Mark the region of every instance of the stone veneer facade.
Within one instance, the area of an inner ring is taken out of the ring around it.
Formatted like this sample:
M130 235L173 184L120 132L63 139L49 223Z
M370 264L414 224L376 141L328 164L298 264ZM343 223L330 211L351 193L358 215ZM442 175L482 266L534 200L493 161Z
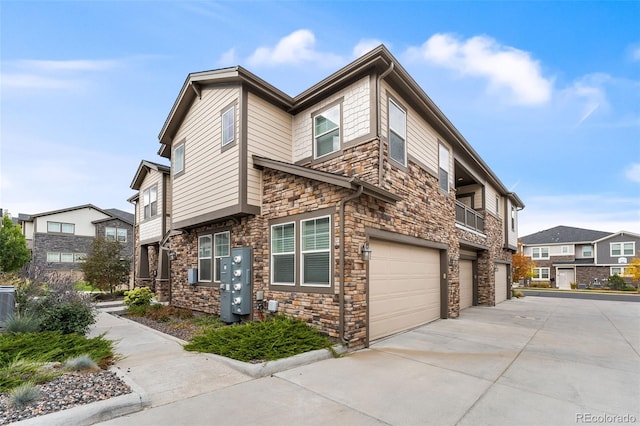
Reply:
M262 215L224 221L188 230L170 238L170 248L177 254L170 267L171 305L212 313L220 313L219 289L217 285L188 285L187 280L187 269L197 267L198 234L230 231L232 247L250 246L253 251L253 294L259 290L264 291L265 300L278 300L280 312L300 318L317 327L333 338L339 338L340 310L340 285L344 284L344 337L351 349L367 345L367 327L368 299L367 264L361 259L360 248L369 239L369 230L381 230L446 246L449 257L459 258L460 238L490 247L479 256L479 304L494 305L494 279L493 268L496 259L510 264L510 252L502 250L503 240L500 220L489 215L485 219L487 239L455 227L455 190L447 194L440 190L437 175L409 161L407 169L394 166L385 160L383 172L383 187L403 198L395 204L386 203L370 196L363 195L345 204L345 224L340 223L339 204L344 198L353 195L354 191L313 180L269 169L263 170L263 192ZM284 291L272 288L269 282L269 260L270 220L312 212L319 210L331 215L333 247L333 284L328 292L298 291ZM378 140L345 148L340 156L312 166L317 169L348 176L356 176L377 186L378 156ZM457 263L449 263L448 317L459 316L459 272ZM345 226L344 251L344 283L340 283L340 229ZM263 314L254 300L251 317L260 318Z

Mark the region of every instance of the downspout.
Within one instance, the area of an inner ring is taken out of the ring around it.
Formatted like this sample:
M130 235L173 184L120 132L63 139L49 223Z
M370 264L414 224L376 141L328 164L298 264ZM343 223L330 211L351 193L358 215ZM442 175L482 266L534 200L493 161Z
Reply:
M340 281L339 304L339 336L342 343L348 347L348 342L345 338L344 333L344 325L345 321L344 317L345 313L344 301L345 295L345 287L344 283L345 271L345 225L344 218L345 214L344 212L346 203L359 197L363 192L363 187L361 184L356 193L342 199L339 203L340 237Z
M381 86L380 84L382 79L386 77L394 68L394 64L392 61L389 68L379 75L376 81L376 136L379 142L379 155L378 184L379 187L382 187L383 183L383 142L381 134L382 132L381 126L382 127L380 115L381 115Z

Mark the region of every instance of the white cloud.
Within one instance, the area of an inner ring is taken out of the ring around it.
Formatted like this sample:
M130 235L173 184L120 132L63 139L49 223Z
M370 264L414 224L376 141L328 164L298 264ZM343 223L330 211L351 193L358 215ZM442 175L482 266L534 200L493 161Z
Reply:
M32 74L2 74L1 76L0 83L4 89L16 88L17 89L71 89L77 86L77 81L73 81L65 79L49 77Z
M329 68L333 68L344 62L343 58L332 53L317 51L315 47L316 40L314 34L310 31L306 29L300 29L284 37L273 47L259 47L255 51L247 60L248 64L252 66L260 66L295 65L305 63L310 63Z
M231 48L225 52L221 55L217 62L220 66L225 67L234 66L238 64L238 58L236 54L235 48Z
M414 60L423 60L433 64L457 71L462 75L486 78L489 84L488 89L493 93L507 91L511 102L523 105L537 105L546 103L552 98L553 81L543 76L539 62L531 58L529 53L512 47L501 45L488 36L476 36L463 41L450 34L436 34L431 37L421 46L408 49L407 56Z
M636 62L640 62L640 46L638 45L634 45L636 46L631 46L628 51L629 51L629 57L632 61Z
M633 163L625 172L625 174L626 178L632 182L640 183L640 163Z
M16 60L16 65L20 67L34 70L47 71L101 71L111 69L118 66L120 62L113 60Z
M382 44L385 44L387 48L390 48L390 44L386 44L380 40L376 39L361 39L354 47L352 53L352 57L356 58L360 57Z

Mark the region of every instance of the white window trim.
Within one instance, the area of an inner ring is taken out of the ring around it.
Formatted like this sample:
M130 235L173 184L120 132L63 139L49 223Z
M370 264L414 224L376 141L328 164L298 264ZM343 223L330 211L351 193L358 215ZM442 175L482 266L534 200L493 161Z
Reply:
M297 230L296 221L282 223L272 224L270 228L270 285L287 286L294 287L296 284L295 280L296 274L296 258L297 260L296 253L297 246L295 237ZM287 225L293 225L294 229L294 244L293 251L287 252L273 253L273 229L276 227L281 227ZM274 257L280 255L294 255L294 282L290 283L284 282L276 282L274 276L275 276Z
M636 250L635 245L635 241L627 241L625 242L614 242L610 243L610 256L613 257L631 257L635 256L635 252ZM613 246L615 245L619 245L620 247L620 254L613 254ZM629 245L627 244L631 244L631 253L625 253L625 245Z
M67 223L54 221L47 221L47 233L66 234L70 235L74 235L75 233L75 224L71 223ZM72 227L72 231L70 232L66 232L63 230L64 226L65 225ZM57 225L57 230L50 230L51 225Z
M231 254L231 246L230 231L223 231L225 232L220 232L213 234L212 245L212 281L218 283L222 282L220 280L216 280L217 275L217 266L216 259L221 258L229 257ZM228 253L225 256L217 254L216 236L222 235L227 234L227 239L229 243Z
M617 266L613 267L614 266L610 267L610 276L616 275L616 274L620 276L621 277L627 277L631 276L631 267L625 266ZM621 270L621 273L615 272L613 271L616 270Z
M173 175L175 176L180 174L180 173L184 172L185 168L185 143L183 142L179 144L175 147L174 154L174 160L173 165L174 163ZM178 164L177 158L179 158L178 153L180 150L181 152L181 167L179 168L177 167L179 163Z
M46 255L47 263L60 263L60 253L58 252L47 252ZM49 259L53 257L56 257L56 260L51 260Z
M234 142L235 138L235 105L233 105L222 112L221 119L221 146L224 147ZM231 120L230 134L226 134L227 128L225 125L225 119L229 113L232 115Z
M198 236L197 258L198 260L198 282L213 282L213 264L211 266L211 278L207 280L201 278L201 268L200 266L201 260L208 260L213 263L213 249L214 251L213 242L213 238L212 234L206 234ZM202 238L209 238L211 242L210 256L206 257L200 257L200 242Z
M150 219L156 217L158 214L158 202L157 204L158 196L158 185L154 184L148 188L143 191L143 219ZM155 189L155 200L151 200L151 189ZM156 205L156 211L154 215L152 209L152 208L154 201ZM147 205L149 206L149 215L147 215L146 210ZM150 202L147 204L147 198Z
M449 149L446 145L439 141L438 152L438 171L439 185L439 189L448 193L450 192L451 186L450 188L451 170L451 153ZM447 174L446 179L446 189L442 187L442 182L440 179L440 170L444 170ZM442 158L445 151L447 154L447 161L446 170L442 166Z
M62 252L60 254L60 262L63 263L74 263L74 253ZM65 257L69 258L70 256L71 260L65 260Z
M312 115L312 123L313 143L313 147L314 159L318 159L332 154L341 150L342 144L342 103L336 103L338 104L331 105L325 108L317 113ZM338 108L339 113L338 132L338 138L339 140L338 147L334 150L321 155L317 155L317 138L331 132L335 131L335 128L320 134L316 134L315 129L315 121L317 116L321 115L334 108Z
M300 254L300 278L299 276L300 286L309 287L314 287L327 288L331 287L333 270L331 258L331 234L332 224L331 215L324 215L326 216L321 216L300 220ZM303 245L302 241L303 237L302 226L303 223L325 218L329 218L329 246L327 249L303 251ZM326 253L329 255L329 281L327 284L309 283L304 283L304 254L311 253Z
M391 134L388 135L389 147L389 158L394 161L406 167L407 163L407 111L403 108L396 102L393 99L389 98L389 109L388 113L389 121L389 133L393 132L403 140L404 148L404 157L402 161L392 157L391 154ZM405 130L403 135L394 129L391 122L391 104L393 104L397 109L403 113L404 119L404 126Z
M538 278L532 278L533 281L546 281L550 280L550 268L548 267L535 267L537 268L533 268L533 269L538 271ZM543 274L542 273L543 270L546 270L547 274L546 273L547 277L545 278L542 277Z
M550 259L550 248L548 247L532 247L531 252L531 258L535 260L546 260ZM547 254L546 258L542 256L542 250L546 248ZM536 249L539 250L539 254L537 257L535 254Z
M589 246L583 246L582 249L582 257L585 258L592 258L593 256L593 247ZM586 250L588 250L588 254L585 253Z

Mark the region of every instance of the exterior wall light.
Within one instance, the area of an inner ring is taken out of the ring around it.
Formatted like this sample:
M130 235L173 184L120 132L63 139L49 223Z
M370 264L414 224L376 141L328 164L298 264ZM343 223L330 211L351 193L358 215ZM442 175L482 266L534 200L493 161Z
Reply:
M169 260L173 261L176 260L177 256L177 253L175 251L171 250L170 252L169 250Z
M361 252L362 260L365 261L369 261L371 258L371 254L372 252L370 248L368 243L366 243L361 246Z

